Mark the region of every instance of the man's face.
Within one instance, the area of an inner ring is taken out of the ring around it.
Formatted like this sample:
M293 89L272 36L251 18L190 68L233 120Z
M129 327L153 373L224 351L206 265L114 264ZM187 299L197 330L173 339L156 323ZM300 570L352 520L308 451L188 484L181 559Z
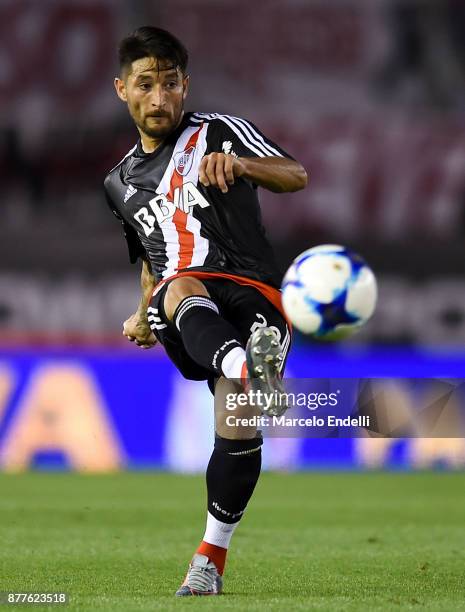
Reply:
M176 128L181 119L184 101L187 95L188 85L188 76L183 76L179 68L175 68L168 62L147 57L136 60L132 63L131 68L125 71L121 78L115 78L115 86L118 96L127 103L130 114L139 129L149 137L158 138L164 138Z

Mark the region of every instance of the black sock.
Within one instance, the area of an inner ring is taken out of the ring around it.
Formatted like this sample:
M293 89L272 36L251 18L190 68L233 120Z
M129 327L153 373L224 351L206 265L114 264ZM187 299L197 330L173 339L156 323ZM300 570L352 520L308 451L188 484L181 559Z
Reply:
M239 521L251 497L259 477L261 468L261 446L263 441L261 437L245 440L233 440L222 438L217 436L215 440L215 446L207 468L206 477L208 497L208 512L218 520L224 523L235 523Z
M185 349L191 358L198 364L218 375L222 375L221 364L224 357L230 350L236 347L242 347L238 331L227 321L219 315L218 308L211 298L204 296L189 296L181 301L174 312L173 321L180 332Z

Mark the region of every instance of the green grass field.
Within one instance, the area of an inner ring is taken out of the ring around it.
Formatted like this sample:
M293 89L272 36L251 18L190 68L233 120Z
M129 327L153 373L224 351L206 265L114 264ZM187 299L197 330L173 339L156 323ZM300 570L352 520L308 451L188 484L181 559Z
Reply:
M465 609L464 559L465 555L465 474L430 473L408 474L311 473L295 475L264 474L245 518L235 535L225 576L225 593L222 597L174 599L173 594L183 577L191 554L204 532L204 478L152 473L129 473L105 476L33 473L19 476L0 475L0 591L40 592L67 591L72 599L66 610L106 610L110 611L203 609L244 610L435 610L448 611ZM33 610L64 608L29 606Z

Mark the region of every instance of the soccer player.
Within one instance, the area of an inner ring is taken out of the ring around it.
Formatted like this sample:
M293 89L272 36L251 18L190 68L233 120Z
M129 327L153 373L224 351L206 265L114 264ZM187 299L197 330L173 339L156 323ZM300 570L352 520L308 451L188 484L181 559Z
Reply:
M105 190L108 203L123 225L131 262L142 259L141 298L137 311L124 322L123 334L142 348L149 348L159 341L184 378L207 381L215 397L215 443L206 474L208 504L206 532L189 566L186 579L177 592L178 596L219 594L222 589L222 577L229 543L256 485L261 469L261 436L254 426L227 424L226 393L237 393L260 380L268 391L282 390L280 379L290 343L290 333L282 309L279 289L281 277L262 226L257 191L259 186L275 192L292 192L306 187L307 179L305 169L247 120L223 114L183 111L189 83L187 72L188 52L171 33L155 27L142 27L121 41L119 49L120 75L114 80L117 94L126 104L140 136L136 145L106 177ZM234 417L247 417L257 413L256 406L236 406Z

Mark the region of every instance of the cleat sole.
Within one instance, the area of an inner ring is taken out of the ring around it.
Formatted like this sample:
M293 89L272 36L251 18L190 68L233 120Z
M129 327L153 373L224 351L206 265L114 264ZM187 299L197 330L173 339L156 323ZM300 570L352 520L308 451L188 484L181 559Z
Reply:
M277 397L281 397L285 392L281 378L280 369L284 360L281 347L275 331L269 328L258 328L250 337L246 347L247 367L252 385L266 393L277 393ZM285 401L277 401L262 412L270 416L279 416L284 413L288 407ZM256 384L253 385L254 380Z

